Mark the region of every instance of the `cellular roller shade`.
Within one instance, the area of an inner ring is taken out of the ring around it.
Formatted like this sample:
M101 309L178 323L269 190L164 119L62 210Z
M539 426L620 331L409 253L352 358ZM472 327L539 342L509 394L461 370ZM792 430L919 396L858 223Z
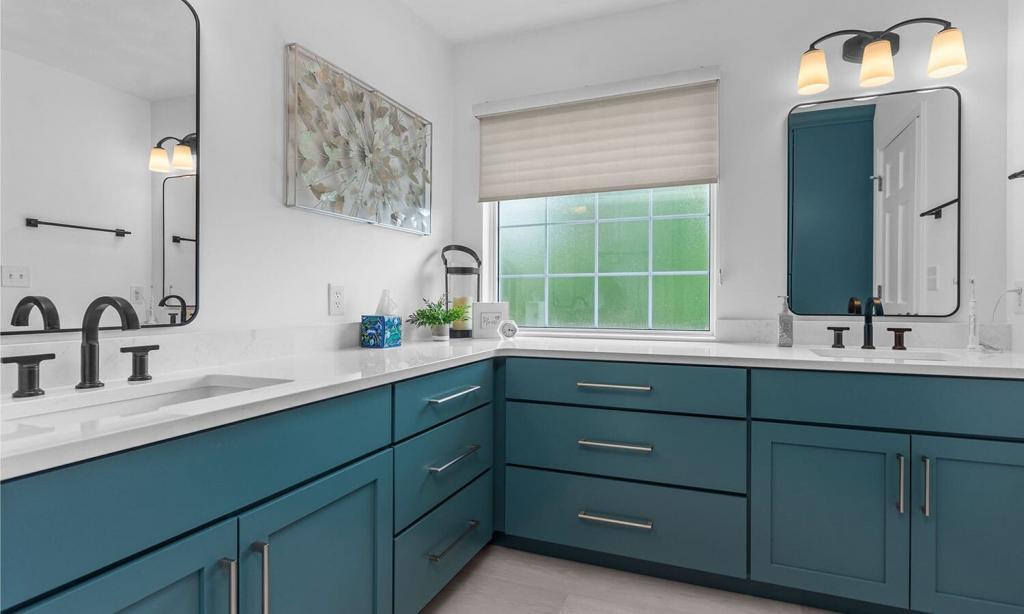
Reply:
M544 196L696 184L718 182L718 136L717 81L480 117L480 171L479 202L486 202Z

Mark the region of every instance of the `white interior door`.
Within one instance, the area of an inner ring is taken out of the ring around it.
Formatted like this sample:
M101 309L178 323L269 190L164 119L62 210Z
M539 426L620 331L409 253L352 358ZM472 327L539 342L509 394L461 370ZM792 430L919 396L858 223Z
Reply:
M879 216L876 226L876 286L887 314L917 313L915 271L917 214L916 207L918 192L918 143L919 117L915 116L898 135L882 148L880 162L883 180Z

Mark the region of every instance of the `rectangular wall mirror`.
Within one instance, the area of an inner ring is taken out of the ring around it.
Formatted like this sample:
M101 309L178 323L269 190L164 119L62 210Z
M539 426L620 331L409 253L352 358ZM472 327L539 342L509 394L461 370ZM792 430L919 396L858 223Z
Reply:
M951 316L959 307L960 136L960 94L953 88L944 87L799 105L790 112L788 120L788 231L788 290L792 312L802 315L845 315L850 298L881 297L886 315Z
M3 334L44 332L41 309L28 310L28 321L15 325L12 320L17 305L27 297L47 297L59 313L60 331L79 331L86 306L98 296L122 296L132 304L143 326L183 325L193 318L198 308L199 173L198 84L198 18L189 3L180 0L2 0L0 107L2 111L2 247L3 285L0 330ZM119 325L117 313L106 311L101 326Z

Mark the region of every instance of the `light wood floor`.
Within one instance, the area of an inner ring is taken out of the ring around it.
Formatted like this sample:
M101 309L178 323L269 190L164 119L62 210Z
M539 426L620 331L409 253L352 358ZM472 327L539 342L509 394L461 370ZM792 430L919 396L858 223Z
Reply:
M485 548L423 611L430 614L706 614L809 614L824 611L795 605L542 556L492 545Z

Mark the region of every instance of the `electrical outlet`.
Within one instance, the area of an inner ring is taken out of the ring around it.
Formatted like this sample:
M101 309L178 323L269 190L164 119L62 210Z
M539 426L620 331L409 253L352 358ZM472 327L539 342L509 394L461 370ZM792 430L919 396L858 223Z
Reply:
M146 302L146 291L144 286L130 286L130 303L142 305Z
M12 265L2 265L0 273L2 277L2 283L0 283L3 287L30 287L31 281L30 269L28 266Z
M329 316L344 316L344 286L339 283L331 283L328 287L329 300L328 309Z
M1018 280L1014 282L1013 287L1019 290L1017 292L1013 292L1008 295L1013 313L1020 315L1024 315L1024 280Z

